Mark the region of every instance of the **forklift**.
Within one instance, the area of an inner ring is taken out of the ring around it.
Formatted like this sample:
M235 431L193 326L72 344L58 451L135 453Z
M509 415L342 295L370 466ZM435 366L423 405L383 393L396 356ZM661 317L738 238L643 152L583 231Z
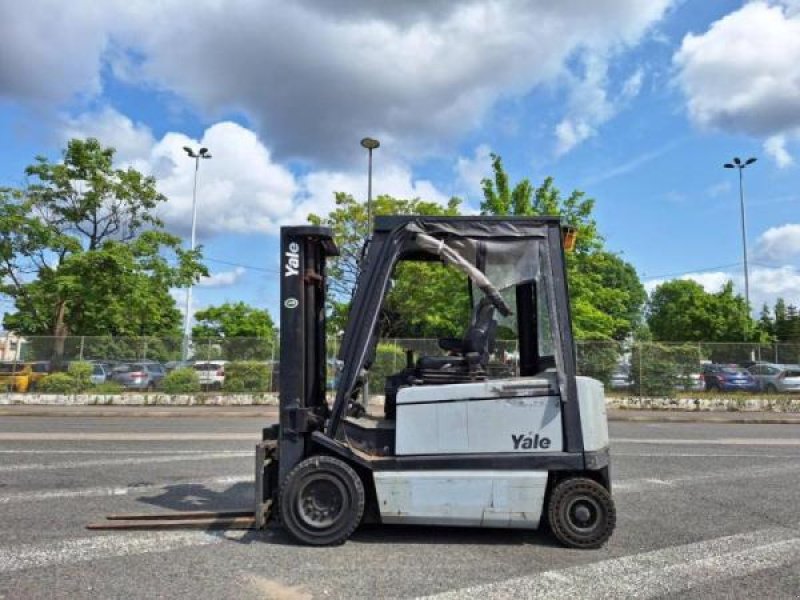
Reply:
M363 523L534 529L546 524L560 543L573 548L598 548L612 535L616 517L611 491L607 419L602 383L577 375L565 267L565 244L574 243L574 229L563 227L559 217L378 216L363 257L338 358L341 369L332 406L326 399L326 259L339 255L330 229L312 226L284 227L281 232L280 423L265 429L257 451L256 527L262 527L271 511L295 541L316 546L341 544ZM364 388L376 355L381 309L391 285L393 272L401 261L439 261L464 273L474 308L462 338L439 339L440 356L415 356L408 350L404 369L386 378L384 409L381 417L369 414ZM520 353L513 372L496 379L488 368L499 326L516 334Z
M279 521L295 542L315 546L343 544L362 523L529 529L546 526L563 546L584 549L598 548L607 541L615 528L616 514L611 492L608 428L603 385L594 379L577 375L565 266L565 250L574 244L576 232L554 217L426 216L377 216L373 233L366 244L337 362L341 367L332 404L327 400L326 260L339 254L330 229L313 225L281 228L281 276L279 422L263 430L262 441L256 446L255 511L109 515L104 522L88 525L93 529L143 529L173 527L263 528L271 520ZM381 313L397 265L403 261L438 261L463 273L473 308L462 337L438 339L440 354L415 356L409 349L404 368L385 378L383 414L369 414L366 385L376 354ZM492 370L489 363L495 353L498 330L514 334L518 346L512 369Z

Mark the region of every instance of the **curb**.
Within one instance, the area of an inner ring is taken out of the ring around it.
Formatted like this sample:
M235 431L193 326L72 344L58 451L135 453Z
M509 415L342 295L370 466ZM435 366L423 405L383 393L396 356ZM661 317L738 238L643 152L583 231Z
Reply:
M654 415L633 415L629 416L621 415L608 415L608 422L673 423L678 423L727 424L749 424L760 425L769 424L800 425L800 418L774 417L756 417L752 418L732 417L700 417L688 415L684 416Z

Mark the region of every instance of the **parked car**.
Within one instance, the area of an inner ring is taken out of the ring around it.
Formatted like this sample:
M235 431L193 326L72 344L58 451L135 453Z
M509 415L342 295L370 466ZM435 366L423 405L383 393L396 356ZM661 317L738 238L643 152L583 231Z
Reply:
M706 388L706 382L703 374L698 372L699 373L691 373L684 377L681 377L675 388L684 391L704 391Z
M153 362L140 362L119 365L112 372L111 379L120 384L127 389L142 390L152 391L159 385L166 373L163 365Z
M8 362L0 363L0 388L7 389L11 391L20 392L34 391L39 381L50 372L50 363L45 361L37 362Z
M781 392L800 392L800 365L794 364L759 363L750 367L749 372L755 379L760 390L770 393Z
M187 360L180 360L176 361L170 361L164 364L165 369L168 373L179 368L190 368L194 365L193 361Z
M620 367L613 372L609 381L609 385L610 389L619 390L627 390L632 386L632 382L629 368Z
M109 380L110 376L110 370L104 364L100 363L92 363L92 372L90 378L92 384L97 385L104 383Z
M217 390L222 389L225 381L225 373L224 368L227 361L223 360L212 360L210 361L204 361L195 363L193 367L198 375L199 381L202 389L213 389Z
M710 391L758 391L758 384L756 380L747 370L735 365L709 364L704 366L703 376L705 385L705 390Z

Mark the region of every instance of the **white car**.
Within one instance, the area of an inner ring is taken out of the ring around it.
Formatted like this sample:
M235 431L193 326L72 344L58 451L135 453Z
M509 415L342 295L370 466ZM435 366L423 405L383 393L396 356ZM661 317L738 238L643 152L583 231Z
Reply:
M227 361L221 360L197 361L193 366L198 375L200 385L202 389L212 389L217 390L222 389L225 379L225 374L224 367Z

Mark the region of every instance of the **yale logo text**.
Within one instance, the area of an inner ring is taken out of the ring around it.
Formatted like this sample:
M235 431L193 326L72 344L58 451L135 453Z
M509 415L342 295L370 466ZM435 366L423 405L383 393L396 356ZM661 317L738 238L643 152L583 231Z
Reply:
M289 245L288 250L285 254L285 277L296 276L299 274L299 245L295 242L291 242Z
M549 449L551 444L550 438L541 436L537 432L534 436L531 431L527 434L511 435L513 446L515 450L521 449L525 450L534 449Z

